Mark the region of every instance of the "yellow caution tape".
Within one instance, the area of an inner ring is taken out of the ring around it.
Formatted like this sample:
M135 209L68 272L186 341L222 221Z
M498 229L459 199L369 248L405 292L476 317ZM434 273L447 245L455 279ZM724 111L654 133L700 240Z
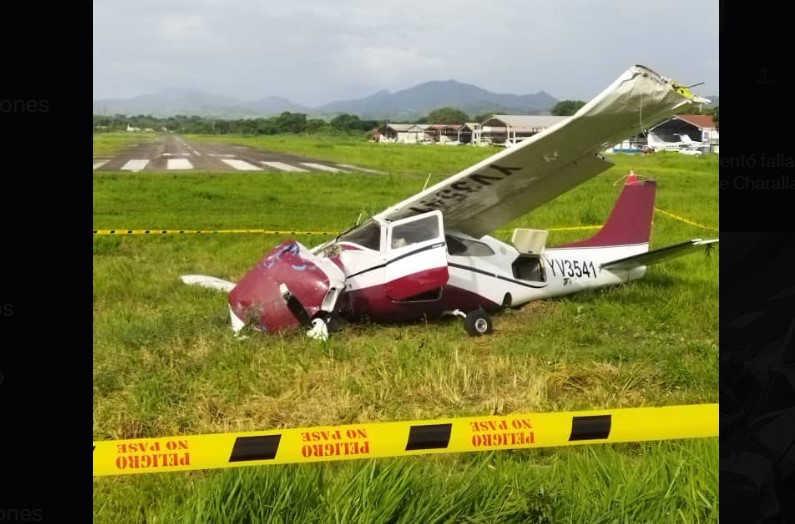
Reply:
M193 435L93 442L93 470L95 476L135 474L278 464L302 463L433 454L549 447L587 444L711 437L718 436L718 403L677 406L618 409L572 412L516 414L505 416L487 416L415 421L386 422L220 434Z
M688 224L693 225L705 229L713 231L719 231L719 229L696 222L670 212L655 207L655 211L667 216Z
M178 230L174 229L170 230L158 229L101 229L92 231L94 235L148 235L152 236L161 235L180 235L203 234L241 234L252 233L278 235L337 235L339 232L329 232L317 231L313 232L289 230L244 229L201 230Z
M547 231L566 231L583 230L587 230L600 229L603 225L589 225L587 226L575 226L569 227L551 228L547 228Z
M132 235L148 235L152 236L163 235L218 234L249 234L254 233L259 234L282 235L299 235L336 236L340 232L318 231L273 230L257 229L234 229L212 230L186 230L144 229L98 229L93 231L93 235L113 235L117 236ZM580 226L556 228L550 228L546 230L550 231L589 230L601 228L603 226L597 225L591 226ZM498 231L501 233L510 233L510 231Z
M98 229L93 231L93 235L148 235L152 236L163 235L221 234L247 234L288 235L329 236L336 236L340 232L319 231L276 230L258 229L222 229L218 230L148 229ZM654 208L657 212L688 224L714 231L718 231L718 229L696 222L659 208ZM571 231L600 229L602 225L577 226L552 228L545 229L549 231ZM496 232L506 234L512 231L501 230Z

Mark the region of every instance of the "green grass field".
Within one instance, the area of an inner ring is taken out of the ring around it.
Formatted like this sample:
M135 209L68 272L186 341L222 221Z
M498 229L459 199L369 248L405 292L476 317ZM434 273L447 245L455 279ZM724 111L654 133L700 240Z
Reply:
M224 294L183 285L178 275L197 272L237 281L269 248L288 237L257 234L174 237L94 237L94 440L442 417L718 402L718 253L692 255L650 268L645 279L625 286L534 303L496 315L494 334L470 339L456 320L390 326L354 325L322 344L297 333L280 336L257 335L241 341L231 336ZM107 522L717 522L718 439L705 439L322 464L99 478L94 479L94 520ZM349 227L361 212L372 213L422 189L430 172L433 183L497 151L484 148L376 145L347 139L231 138L235 142L378 169L386 174L248 174L94 173L94 229L186 229L249 228L336 231ZM629 170L659 180L657 207L713 228L718 228L718 158L660 154L646 157L614 156L617 166L505 228L504 239L512 225L551 228L598 224L605 219ZM652 248L688 239L714 237L718 233L656 214ZM552 231L550 245L587 236L589 231ZM298 235L297 239L312 246L327 237Z
M132 145L146 142L151 140L155 135L154 133L136 132L109 132L107 133L97 133L93 134L93 157L96 158L108 157L121 152Z

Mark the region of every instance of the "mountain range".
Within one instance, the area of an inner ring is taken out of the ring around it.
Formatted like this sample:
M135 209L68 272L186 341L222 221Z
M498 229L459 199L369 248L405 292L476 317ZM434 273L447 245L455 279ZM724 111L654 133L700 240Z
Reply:
M117 98L93 100L93 112L98 115L123 114L131 115L148 114L153 116L190 115L235 118L266 117L280 114L285 111L304 113L311 117L321 118L343 113L354 114L363 119L389 119L393 121L412 120L425 116L431 111L444 107L454 107L472 116L485 113L536 114L547 112L559 101L544 91L522 95L494 93L473 85L449 80L425 82L398 92L380 91L366 98L336 101L315 107L304 106L283 98L273 96L251 101L215 95L192 89L168 89L152 94L123 99Z

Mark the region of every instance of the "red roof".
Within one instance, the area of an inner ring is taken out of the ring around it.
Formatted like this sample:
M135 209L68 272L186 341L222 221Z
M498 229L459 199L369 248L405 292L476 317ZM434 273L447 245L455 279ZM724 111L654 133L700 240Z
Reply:
M704 115L684 114L682 115L676 115L676 117L701 129L706 128L716 128L712 115Z

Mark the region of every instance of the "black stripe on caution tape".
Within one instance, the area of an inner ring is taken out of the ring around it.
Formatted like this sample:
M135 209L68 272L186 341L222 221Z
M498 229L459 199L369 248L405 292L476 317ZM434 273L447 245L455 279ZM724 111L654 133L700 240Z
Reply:
M439 424L415 426L410 427L409 435L405 450L408 451L414 450L437 449L442 449L447 448L449 444L452 427L451 423Z
M585 440L606 439L609 437L612 423L612 415L607 415L585 416L576 416L572 418L572 426L569 441Z
M281 434L273 435L245 437L237 437L233 447L229 462L240 462L260 460L271 460L275 459L279 446Z

